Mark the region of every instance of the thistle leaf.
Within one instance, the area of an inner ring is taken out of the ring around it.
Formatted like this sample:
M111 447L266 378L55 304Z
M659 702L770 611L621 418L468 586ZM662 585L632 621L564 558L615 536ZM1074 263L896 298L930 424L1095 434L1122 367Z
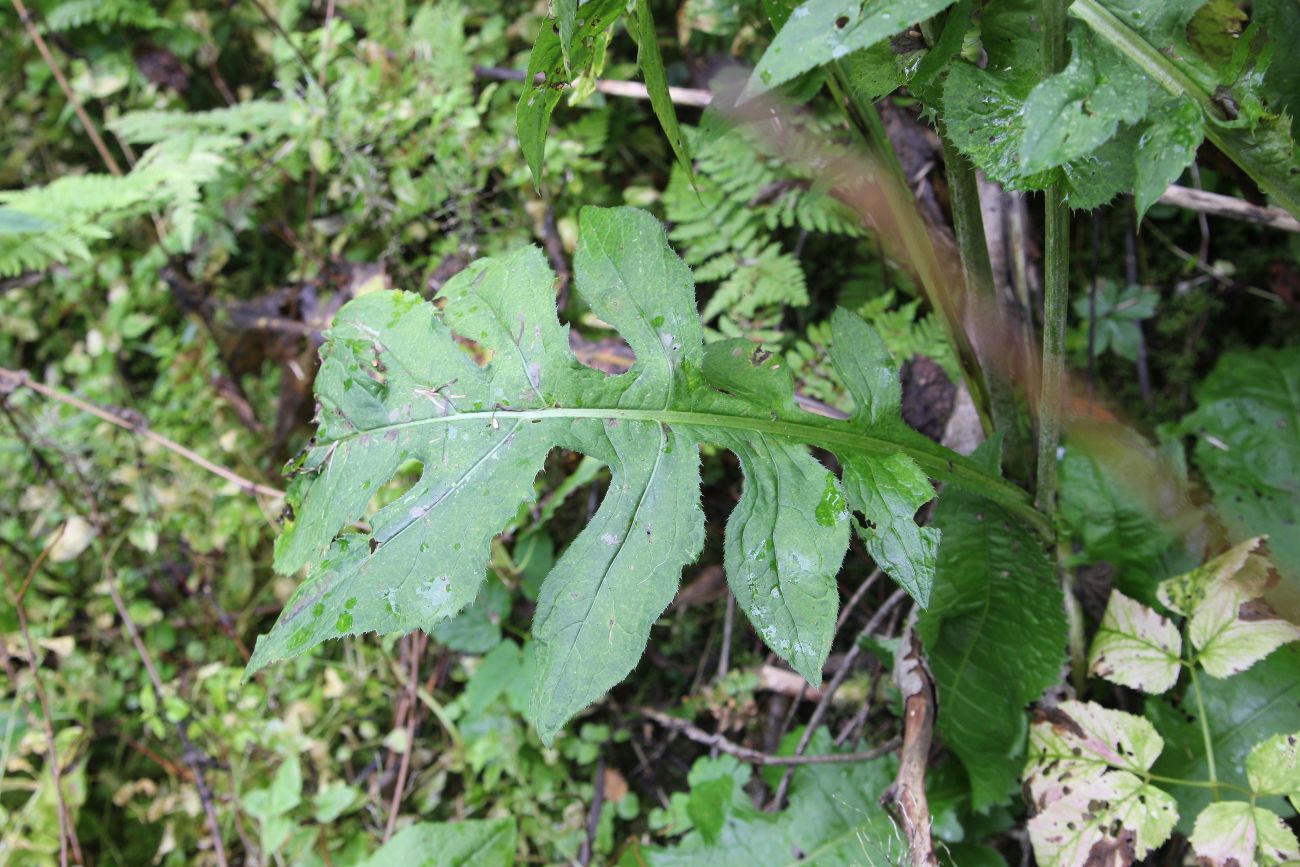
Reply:
M690 270L669 248L661 226L647 213L626 208L587 208L582 214L574 284L598 317L621 332L637 358L630 372L612 377L577 363L554 308L553 275L537 248L477 262L445 284L441 311L412 294L380 291L358 298L340 310L326 344L317 383L320 425L317 437L294 465L287 520L276 547L276 569L309 572L270 633L258 640L249 672L342 635L430 630L468 605L479 593L491 540L532 496L534 480L551 448L575 449L609 466L611 478L605 502L548 573L539 592L534 629L537 664L533 717L545 739L629 673L644 649L652 625L675 594L682 568L699 554L703 539L698 445L708 442L736 451L746 475L744 494L726 528L725 557L729 580L742 608L774 651L815 682L829 651L838 603L836 576L848 542L851 509L875 529L866 541L884 568L925 605L933 575L937 531L915 526L915 509L933 495L928 476L960 480L1029 519L1035 515L1023 492L903 426L899 416L897 371L876 335L849 313L836 317L836 361L859 409L852 419L838 422L796 408L788 369L762 353L736 353L732 343L705 352ZM367 517L370 498L417 462L421 473L409 489ZM810 443L834 452L845 469L843 483L808 453ZM480 368L452 335L477 343L492 359Z

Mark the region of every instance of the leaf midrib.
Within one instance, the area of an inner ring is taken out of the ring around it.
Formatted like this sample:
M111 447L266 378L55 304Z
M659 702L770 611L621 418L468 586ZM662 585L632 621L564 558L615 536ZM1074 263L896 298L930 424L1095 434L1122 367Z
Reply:
M977 493L1012 510L1047 540L1052 536L1049 524L1033 506L1029 494L1011 483L987 473L956 452L940 454L904 441L832 427L821 421L806 422L684 410L599 407L557 407L514 409L504 407L492 410L463 412L393 423L357 431L319 444L323 446L365 435L380 435L391 431L463 422L494 423L500 415L523 421L539 421L557 419L612 419L752 432L785 438L809 445L886 455L902 451L917 462L931 477L948 481L973 483Z

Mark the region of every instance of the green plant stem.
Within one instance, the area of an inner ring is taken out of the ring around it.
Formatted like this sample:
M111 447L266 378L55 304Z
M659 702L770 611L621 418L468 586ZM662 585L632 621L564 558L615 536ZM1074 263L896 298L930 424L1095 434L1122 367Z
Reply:
M1213 796L1215 801L1219 801L1217 770L1212 740L1195 664L1189 664L1190 680L1197 707L1198 720L1202 734L1206 757L1210 783L1214 788Z
M854 90L841 65L833 62L828 67L832 73L827 82L833 96L888 176L880 186L903 246L902 252L915 270L930 306L938 313L961 370L985 433L991 435L995 428L987 380L975 349L966 332L960 307L953 292L949 289L928 231L914 205L907 197L909 188L905 175L874 104Z
M1044 296L1041 388L1039 401L1036 499L1038 507L1050 519L1054 516L1057 479L1057 449L1059 441L1064 378L1065 330L1068 307L1069 211L1060 181L1049 185L1044 194ZM1065 3L1060 0L1044 0L1042 7L1043 52L1045 61L1045 74L1052 74L1063 68L1066 62L1065 25Z
M553 406L535 409L512 410L507 408L467 412L453 412L446 415L389 424L371 428L317 444L324 446L362 436L380 436L397 430L457 423L474 423L488 425L579 418L653 422L665 425L689 427L701 432L711 429L750 431L785 438L798 442L827 448L886 455L901 452L911 457L933 478L958 482L1014 512L1046 539L1051 538L1051 527L1033 507L1026 492L1013 484L987 472L971 461L902 426L885 437L862 432L842 421L830 420L807 414L808 421L686 410L574 407Z
M1147 773L1142 776L1148 782L1196 788L1207 788L1215 790L1217 800L1217 791L1221 789L1227 789L1249 797L1253 794L1248 788L1233 785L1216 781L1200 780L1192 780L1155 774Z
M996 325L991 337L998 346L988 347L1004 359L1013 355L1003 341L1012 341L1019 345L1020 336L1001 331L1004 324L1008 331L1012 327L1009 318L1002 315L1002 303L997 294L985 231L975 168L969 159L956 149L940 123L940 135L951 201L954 232L967 291L974 303L978 321L990 320ZM1032 428L1025 403L1015 386L1010 369L982 366L988 389L994 426L1004 435L1004 465L1012 479L1028 483L1032 475L1033 459L1031 451Z

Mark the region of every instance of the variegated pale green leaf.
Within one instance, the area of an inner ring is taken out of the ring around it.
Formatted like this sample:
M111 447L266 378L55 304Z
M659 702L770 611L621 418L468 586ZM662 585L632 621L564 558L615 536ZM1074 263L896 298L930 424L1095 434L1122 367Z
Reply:
M1197 856L1197 863L1203 867L1242 867L1246 865L1265 867L1294 863L1300 859L1300 847L1294 834L1274 812L1243 801L1232 801L1209 805L1198 816L1190 841Z
M1092 644L1089 659L1090 672L1113 682L1146 692L1156 694L1164 692L1174 685L1179 675L1182 643L1177 626L1151 609L1117 591L1112 591L1105 613Z
M1300 627L1280 617L1262 597L1272 579L1272 568L1266 558L1252 552L1263 539L1255 538L1241 544L1196 570L1162 583L1159 591L1162 601L1172 608L1191 615L1187 635L1197 652L1196 661L1213 677L1227 677L1245 670L1284 644L1300 639Z
M1294 796L1300 793L1300 733L1277 734L1256 744L1247 758L1246 767L1248 780L1253 791L1259 794L1270 794Z
M1037 516L1021 491L904 427L899 418L897 371L872 331L843 313L834 331L843 379L860 411L845 422L808 414L795 406L788 370L760 354L705 353L690 271L668 246L661 226L646 212L623 208L582 211L574 284L596 315L623 334L637 359L629 373L612 377L578 364L555 315L553 275L537 248L475 263L444 286L441 311L414 295L389 291L362 296L340 311L326 345L317 384L319 435L296 463L287 523L276 547L276 567L284 572L311 569L270 634L259 639L249 671L343 635L431 629L469 604L479 592L491 539L529 498L548 451L559 446L589 455L611 468L607 496L590 523L560 557L540 588L534 625L537 670L533 718L545 738L625 676L638 661L653 624L672 598L683 566L697 557L703 541L699 445L707 441L736 451L746 474L745 493L726 530L728 578L746 613L775 652L815 681L829 651L838 604L836 574L848 542L850 512L861 510L882 566L925 604L933 571L934 532L915 527L914 512L933 493L926 475L959 480L1031 521ZM848 489L807 451L811 443L830 449L845 467ZM367 517L370 499L402 473L410 489L388 491L383 507ZM473 362L452 335L473 341L492 356L485 368ZM369 529L353 529L366 516Z
M1110 710L1091 703L1067 701L1041 712L1030 731L1029 761L1023 777L1027 795L1036 812L1027 825L1038 863L1046 867L1073 867L1087 863L1126 864L1149 853L1168 838L1179 816L1174 798L1143 780L1163 748L1163 741L1148 720L1120 711Z

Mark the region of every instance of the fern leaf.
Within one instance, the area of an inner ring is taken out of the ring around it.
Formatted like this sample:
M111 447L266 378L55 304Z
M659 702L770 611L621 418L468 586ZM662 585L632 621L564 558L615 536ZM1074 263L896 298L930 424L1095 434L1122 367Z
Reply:
M414 293L369 293L339 311L315 385L321 406L319 435L298 462L288 497L291 515L275 548L278 571L310 570L270 634L259 639L249 672L341 635L431 628L469 604L479 591L492 535L515 515L552 447L580 450L611 467L609 493L588 527L574 541L542 584L534 626L538 672L534 698L534 723L548 742L564 723L628 674L642 653L652 624L675 594L681 571L702 549L699 444L711 442L736 451L746 472L745 492L727 527L724 563L733 593L768 645L815 684L829 650L838 599L835 576L847 546L851 511L863 512L871 528L859 528L872 555L924 605L933 575L937 532L914 524L914 511L934 495L927 476L961 478L1014 509L1035 516L1024 493L905 427L899 417L900 389L896 370L882 343L860 319L842 310L833 320L832 358L857 407L848 422L815 417L796 408L788 367L739 340L704 345L689 272L652 216L629 208L583 210L574 284L597 315L625 335L638 361L628 373L612 377L578 364L555 314L552 273L536 247L474 264L444 286L442 314ZM423 464L419 482L372 517L368 533L348 531L377 491L410 459ZM473 364L452 334L475 340L494 354L486 369ZM832 450L844 468L843 482L812 457L809 443Z

